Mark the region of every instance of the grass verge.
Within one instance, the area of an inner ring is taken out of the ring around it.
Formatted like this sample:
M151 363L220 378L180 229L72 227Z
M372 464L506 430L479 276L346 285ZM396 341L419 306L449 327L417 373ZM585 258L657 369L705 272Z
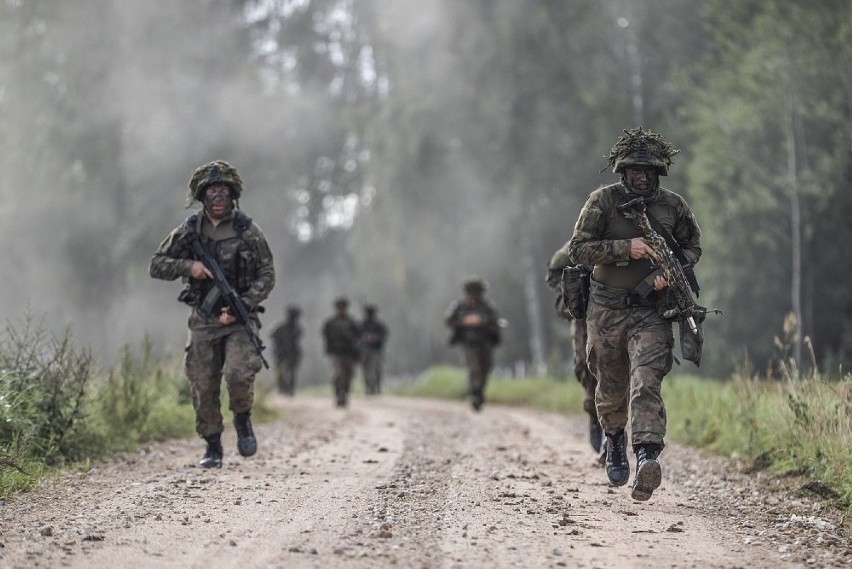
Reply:
M122 348L118 364L110 370L100 370L89 351L76 345L69 329L59 336L48 335L43 324L27 314L19 323L10 322L0 333L0 498L4 499L13 494L33 489L43 477L63 467L85 465L95 459L119 452L134 450L147 443L194 435L195 418L188 384L178 363L164 363L155 358L150 339L146 338L136 347ZM277 415L266 403L266 390L259 384L252 416L259 422L273 418ZM225 395L222 408L228 408Z

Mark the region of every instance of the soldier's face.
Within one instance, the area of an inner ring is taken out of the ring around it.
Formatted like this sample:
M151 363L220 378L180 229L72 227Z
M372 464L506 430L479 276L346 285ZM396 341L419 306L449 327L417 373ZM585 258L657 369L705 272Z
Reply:
M641 194L645 194L651 191L656 185L658 174L656 168L643 166L629 166L625 168L625 176L628 183L633 190Z
M222 219L230 212L233 205L233 201L230 187L223 184L217 184L208 187L205 191L204 198L204 205L206 213L213 219Z

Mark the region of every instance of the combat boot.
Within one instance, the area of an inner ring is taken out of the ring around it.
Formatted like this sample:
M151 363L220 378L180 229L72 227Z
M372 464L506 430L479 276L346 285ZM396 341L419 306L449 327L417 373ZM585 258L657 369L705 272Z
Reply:
M238 450L241 456L246 457L254 455L257 450L257 442L253 430L250 418L251 411L247 411L242 413L235 413L234 418L234 424L238 439Z
M660 486L661 482L661 466L657 459L662 449L660 444L646 444L636 445L635 450L637 458L637 468L631 495L634 500L645 501L650 498L654 490Z
M336 394L336 405L341 408L346 407L347 403L347 393L342 390L338 390Z
M597 416L593 414L589 414L589 438L592 447L596 453L600 453L604 438L603 431Z
M484 403L484 398L483 391L480 387L472 390L471 399L471 403L475 411L480 411Z
M605 467L609 481L613 486L621 486L626 484L629 478L630 470L626 452L626 435L623 428L613 435L607 434L607 450Z
M223 450L221 440L221 433L215 434L204 437L207 443L206 451L202 459L199 463L199 466L203 468L222 468Z

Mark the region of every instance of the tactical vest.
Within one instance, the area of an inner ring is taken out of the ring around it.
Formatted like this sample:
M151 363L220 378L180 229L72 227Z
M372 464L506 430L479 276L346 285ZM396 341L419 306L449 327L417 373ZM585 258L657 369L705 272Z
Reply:
M252 226L252 219L239 210L235 210L232 222L235 236L216 240L204 235L201 230L202 218L199 213L194 213L186 219L184 224L186 231L181 238L186 241L197 236L202 246L220 266L228 282L238 294L244 294L258 277L259 262L250 242L244 238L244 233ZM190 279L177 299L194 307L200 307L214 285L210 279ZM192 252L188 258L197 259ZM210 307L213 314L218 307Z

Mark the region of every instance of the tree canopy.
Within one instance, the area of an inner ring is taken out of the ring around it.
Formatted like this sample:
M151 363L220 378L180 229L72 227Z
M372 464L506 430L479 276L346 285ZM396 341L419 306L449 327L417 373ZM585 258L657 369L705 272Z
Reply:
M556 318L543 276L548 258L569 238L580 208L591 190L615 180L604 157L623 129L641 125L663 134L681 151L663 185L687 198L703 230L700 303L725 311L725 316L707 319L704 373L723 378L748 357L765 370L782 350L809 367L811 345L818 368L831 374L847 368L852 358L852 295L844 286L852 255L842 244L850 230L852 159L852 5L842 0L709 0L574 0L488 1L212 0L54 3L46 0L10 0L0 4L0 152L4 176L1 226L14 268L0 288L7 299L50 314L58 327L70 322L83 328L82 336L108 352L148 331L177 352L183 335L174 302L178 289L147 279L146 265L159 240L185 216L185 184L194 166L218 158L237 166L248 187L240 205L261 225L274 250L279 280L264 319L272 324L289 304L302 304L308 332L308 373L320 358L318 328L338 294L378 305L393 334L387 361L393 373L416 373L432 363L452 359L441 317L467 274L479 274L508 323L498 365L558 363L570 358L567 326ZM790 312L797 318L785 337L781 326Z

